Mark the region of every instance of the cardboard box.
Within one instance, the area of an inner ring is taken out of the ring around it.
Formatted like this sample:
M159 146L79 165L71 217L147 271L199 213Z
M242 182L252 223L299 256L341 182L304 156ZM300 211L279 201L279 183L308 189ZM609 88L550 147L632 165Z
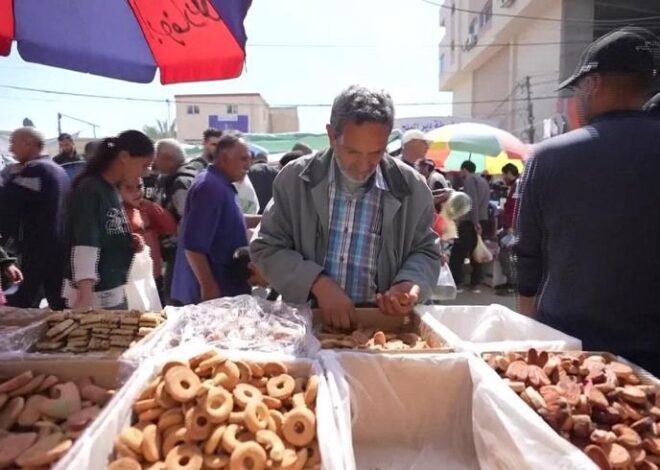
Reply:
M91 377L95 384L116 391L115 396L105 405L104 410L113 410L121 394L121 388L130 378L138 366L126 361L107 359L74 358L66 356L55 356L47 359L31 357L19 358L0 358L0 378L6 379L31 369L34 374L44 374L55 375L62 381L76 381L85 377ZM101 422L102 413L86 428L84 432L75 442L73 447L52 467L57 470L64 470L78 468L70 464L74 457L85 444L88 435L94 432Z
M428 349L410 350L382 350L360 349L337 349L337 351L349 351L369 353L388 354L412 354L443 353L452 352L453 348L448 343L442 336L428 325L417 315L403 316L391 316L383 314L378 308L357 308L357 317L358 327L367 328L374 328L387 333L403 333L410 332L418 334L431 347ZM321 311L316 308L313 312L313 329L316 334L321 327L322 323Z

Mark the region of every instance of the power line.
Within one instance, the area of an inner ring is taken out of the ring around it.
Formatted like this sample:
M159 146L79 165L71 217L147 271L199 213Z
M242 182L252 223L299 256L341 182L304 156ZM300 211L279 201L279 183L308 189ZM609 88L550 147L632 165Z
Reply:
M660 15L654 16L630 18L625 18L614 20L581 20L565 18L560 18L538 17L531 16L492 12L490 16L522 19L538 21L559 22L594 25L595 24L610 24L615 25L625 23L632 23L643 22L651 20L660 20ZM422 2L436 6L444 9L480 15L484 12L480 10L474 10L457 7L453 5L440 4L432 0L422 0Z
M0 88L36 93L42 93L51 95L70 96L93 99L100 99L167 104L169 99L142 98L123 96L91 94L42 89L0 84ZM443 102L410 102L396 103L397 106L438 106L493 103L500 103L502 99L496 99L492 100L463 101ZM199 101L182 100L174 102L177 104L196 104L198 105L203 104L216 105L231 104L243 106L261 106L260 104L250 103L210 103L207 101ZM331 107L332 103L300 103L296 104L288 104L272 105L272 107ZM546 100L560 98L556 95L554 96L545 96L533 98L536 100ZM512 98L511 101L518 101L518 99Z

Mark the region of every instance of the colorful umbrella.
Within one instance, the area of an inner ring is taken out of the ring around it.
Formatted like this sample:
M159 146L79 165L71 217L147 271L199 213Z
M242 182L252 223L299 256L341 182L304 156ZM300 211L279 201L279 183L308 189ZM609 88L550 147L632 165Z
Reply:
M476 164L478 172L486 171L490 174L500 174L503 166L508 163L512 163L522 170L523 166L523 159L527 157L528 147L518 139L507 132L487 125L476 123L460 123L441 127L425 134L430 143L428 157L434 160L437 166L443 166L448 170L459 170L461 165L464 161L469 160Z
M0 55L9 56L12 41L17 41L19 54L26 61L130 81L148 83L154 79L156 68L160 68L160 77L162 84L235 78L241 74L244 65L246 36L243 23L252 0L0 0Z

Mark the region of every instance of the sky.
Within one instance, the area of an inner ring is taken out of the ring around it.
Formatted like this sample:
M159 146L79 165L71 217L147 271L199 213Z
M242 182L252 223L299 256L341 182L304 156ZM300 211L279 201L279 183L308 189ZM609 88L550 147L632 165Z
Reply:
M56 136L58 111L99 125L98 136L111 135L129 128L138 128L169 118L167 104L81 98L6 89L1 85L9 85L58 91L173 100L174 94L237 93L258 92L272 105L329 104L342 88L355 83L387 89L395 100L397 117L451 115L450 94L438 92L438 45L442 37L439 21L439 8L419 0L254 0L245 22L248 37L246 66L242 76L233 80L179 84L162 86L157 75L152 84L136 84L24 62L14 47L9 57L0 57L0 130L13 130L28 116L48 137ZM330 107L301 107L299 111L301 132L323 132L329 116ZM92 127L64 118L62 130L92 137ZM432 105L402 106L398 103L439 103ZM169 107L170 119L174 118L174 105ZM340 47L310 47L310 45L331 45Z

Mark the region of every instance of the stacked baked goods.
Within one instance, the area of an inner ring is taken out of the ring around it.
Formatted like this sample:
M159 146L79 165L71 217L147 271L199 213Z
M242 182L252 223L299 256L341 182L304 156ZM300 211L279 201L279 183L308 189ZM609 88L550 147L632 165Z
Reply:
M316 398L319 381L318 376L296 377L281 362L257 363L230 360L217 351L211 351L186 360L166 363L160 373L139 395L133 405L134 417L132 426L125 428L115 439L115 459L108 465L111 470L126 470L178 468L189 470L210 469L320 469L320 457L316 436Z
M48 328L36 346L36 350L40 352L60 352L79 353L96 352L121 353L128 348L152 332L165 321L164 313L141 313L137 311L93 311L85 313L65 312L54 313L46 318Z
M347 333L332 329L324 326L320 333L317 336L323 349L346 349L379 350L420 350L429 349L430 347L426 341L422 339L420 335L412 332L396 333L388 333L372 328L360 328L355 330L351 333Z
M0 468L41 468L51 466L67 452L86 427L99 413L112 396L113 392L94 384L91 379L86 378L77 382L62 381L54 375L34 374L29 370L0 382Z
M657 387L651 384L643 384L639 375L628 365L597 354L581 353L555 353L530 349L527 353L487 354L483 357L506 381L509 385L530 406L535 410L559 433L581 449L602 469L657 469L660 464L660 398Z

